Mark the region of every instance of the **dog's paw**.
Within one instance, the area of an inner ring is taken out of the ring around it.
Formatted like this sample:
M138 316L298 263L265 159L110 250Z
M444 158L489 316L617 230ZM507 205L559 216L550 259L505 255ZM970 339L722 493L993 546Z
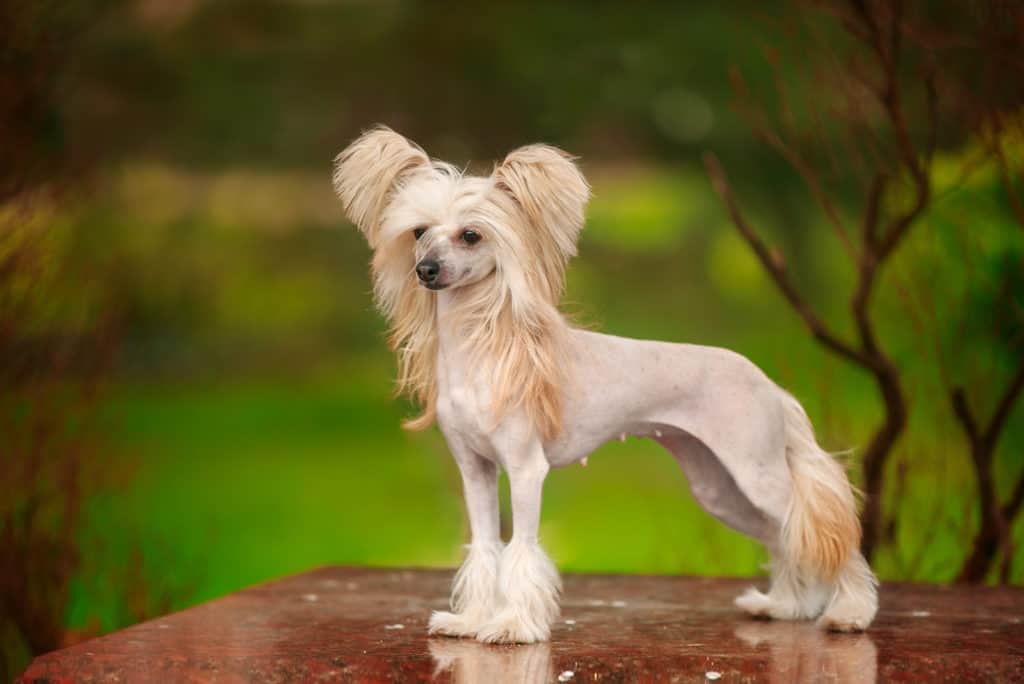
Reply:
M865 597L849 596L841 596L831 604L817 622L818 626L829 631L840 632L860 632L865 630L873 620L877 611L877 603L873 594Z
M844 618L828 615L824 615L818 619L816 624L821 628L833 632L842 632L849 633L864 632L872 620L861 617L856 617Z
M770 594L765 594L751 587L734 600L735 605L755 618L781 620L801 620L815 617L820 614L824 603L823 597L820 592L806 591L802 599L789 591L776 592L774 587Z
M455 637L475 637L477 633L478 622L468 619L465 615L442 611L434 611L430 618L428 626L428 633L432 635L441 635Z
M776 618L777 616L773 612L775 609L774 603L769 596L759 591L753 587L749 587L746 591L734 600L734 604L739 608L754 617L765 619Z
M524 644L548 641L550 637L550 626L542 622L521 620L516 615L509 613L502 613L483 625L477 632L476 637L478 641L489 643L503 643L507 644L518 643Z

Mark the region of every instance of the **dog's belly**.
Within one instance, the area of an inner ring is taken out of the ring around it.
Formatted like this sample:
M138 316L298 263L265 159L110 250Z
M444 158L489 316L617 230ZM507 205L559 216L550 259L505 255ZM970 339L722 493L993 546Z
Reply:
M762 520L743 511L738 517L725 501L735 494L743 494L762 513L773 521L782 521L790 491L790 475L786 460L784 416L782 412L781 390L747 359L728 350L690 345L634 340L574 330L574 376L565 398L565 429L560 437L544 446L549 463L556 467L577 463L603 443L625 435L651 438L668 448L687 470L696 496L708 510L744 532L763 539L766 529ZM695 467L699 459L702 464L712 458L721 473Z
M545 445L545 454L551 467L563 467L579 463L604 444L613 441L624 441L630 438L648 438L659 442L667 431L680 429L675 425L689 421L677 415L673 416L671 412L653 411L646 416L619 421L612 419L603 420L598 423L594 421L587 421L568 426L560 439Z
M700 358L689 351L692 347L668 343L628 339L579 330L573 330L572 378L564 396L564 428L560 437L544 446L550 465L558 467L578 462L607 441L632 437L657 437L655 423L669 423L683 428L700 417L687 415L698 411L704 372Z
M577 430L571 432L567 439L561 439L545 447L545 454L549 464L553 467L562 467L578 463L587 457L601 445L611 440L611 434L588 435L584 432Z

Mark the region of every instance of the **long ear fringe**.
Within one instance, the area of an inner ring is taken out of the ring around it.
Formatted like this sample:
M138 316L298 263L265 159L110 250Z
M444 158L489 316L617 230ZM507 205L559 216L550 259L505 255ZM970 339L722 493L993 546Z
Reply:
M468 293L452 314L451 322L462 331L462 340L471 372L480 372L490 379L492 418L497 421L512 410L522 409L540 436L546 440L554 439L562 430L562 399L569 376L567 370L570 360L565 353L568 328L557 307L538 292L520 302L523 306L514 306L509 284L499 271L493 280Z
M546 440L554 439L562 430L562 397L567 379L565 364L569 361L564 356L564 321L556 314L544 329L533 331L525 330L520 327L513 334L496 374L494 401L496 415L501 416L504 412L519 406L523 408L540 436Z
M424 413L417 418L406 421L403 426L411 430L419 430L430 426L434 422L436 399L435 367L438 344L436 325L436 298L428 291L418 286L410 276L413 264L412 255L401 245L389 242L376 251L371 265L377 306L391 324L388 342L391 349L397 353L398 375L396 382L396 394L406 394L423 408Z
M391 194L406 174L419 168L429 168L429 158L423 150L386 126L378 126L365 132L336 157L333 178L334 189L343 203L347 216L365 236L371 248L377 248L379 220Z
M378 307L391 324L389 344L397 354L399 369L395 394L407 394L423 408L423 414L404 423L404 428L417 430L429 427L435 419L436 391L434 368L437 345L434 316L435 299L407 278L413 266L411 257L398 246L381 242L380 225L382 215L393 194L409 176L419 170L428 170L431 165L429 158L421 148L386 126L380 125L366 131L336 157L332 181L335 191L343 203L347 217L358 227L375 253L372 265L375 296Z
M515 199L534 228L547 235L564 260L576 254L576 242L584 221L584 210L590 195L589 185L569 154L555 147L543 144L533 144L516 149L494 170L493 177L498 188L506 191Z
M490 357L496 365L494 399L498 415L516 406L523 408L544 439L553 439L562 430L562 395L566 390L568 358L565 353L567 327L558 309L564 286L564 275L567 262L576 252L576 243L584 222L584 210L590 196L590 187L570 155L552 145L534 144L515 149L495 169L492 176L496 188L511 197L519 208L526 223L521 246L525 253L517 257L529 265L522 274L526 291L517 290L513 278L505 283L511 295L507 314L490 326L494 336Z

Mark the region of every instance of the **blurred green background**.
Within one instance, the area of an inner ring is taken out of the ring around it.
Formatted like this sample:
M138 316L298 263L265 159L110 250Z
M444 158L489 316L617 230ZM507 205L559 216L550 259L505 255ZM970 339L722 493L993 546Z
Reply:
M437 431L403 434L398 424L413 408L391 394L395 365L369 294L368 247L344 217L330 186L331 158L364 128L381 121L422 144L431 155L482 171L516 145L545 140L576 153L595 190L577 259L571 264L566 308L577 320L614 334L726 346L747 355L804 403L827 449L844 451L858 482L858 455L880 420L881 407L872 378L816 344L730 222L704 172L700 154L712 149L721 159L752 223L784 255L796 282L822 317L846 336L853 332L847 301L856 274L838 239L790 165L756 135L736 108L730 67L770 104L780 77L796 102L815 99L819 85L803 70L800 9L777 15L755 2L543 4L230 0L134 0L130 2L39 3L10 32L9 65L38 64L45 48L56 55L40 68L52 77L18 163L61 158L60 191L5 212L5 226L34 226L46 267L37 271L23 323L29 340L107 326L114 341L86 410L63 408L73 424L87 416L90 472L72 525L75 561L67 570L67 595L54 606L70 640L209 599L251 584L328 563L452 567L467 536L458 474ZM968 133L952 131L927 169L935 188L930 208L884 272L872 306L882 343L900 368L911 417L887 467L886 505L890 516L874 565L884 579L951 581L963 562L977 524L975 484L968 447L949 405L948 387L962 382L986 416L1021 357L1024 235L994 163L961 172L979 143ZM633 440L601 448L587 466L553 472L546 486L541 537L562 571L753 575L762 573L766 552L701 512L673 460L653 444ZM999 495L1010 492L1024 463L1024 415L1009 418L994 457ZM12 669L33 649L9 626L4 653ZM26 425L33 398L4 402L9 425ZM51 388L83 376L74 361L46 377ZM840 188L837 210L855 224L855 200ZM1024 579L1021 552L1010 562L1009 581ZM1008 148L1014 175L1024 151L1019 138ZM10 477L1 483L15 501L25 481ZM1024 531L1019 519L1011 532L1019 552Z

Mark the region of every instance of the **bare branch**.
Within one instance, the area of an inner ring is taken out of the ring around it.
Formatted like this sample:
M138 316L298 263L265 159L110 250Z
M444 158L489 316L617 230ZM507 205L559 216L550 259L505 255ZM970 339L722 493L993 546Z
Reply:
M847 252L853 260L857 260L857 251L851 241L837 209L828 194L824 191L817 173L795 149L783 141L781 137L766 129L755 129L762 140L775 148L784 159L794 168L798 171L812 195L835 229L836 233Z
M889 5L889 20L890 41L888 49L889 51L889 64L887 65L894 73L898 72L901 53L902 38L903 34L902 19L902 13L903 7L902 0L890 0ZM886 7L883 3L882 8Z
M914 202L909 210L897 216L891 221L879 246L878 255L880 260L884 260L896 247L905 236L914 222L924 210L930 198L930 180L915 150L907 128L897 91L897 76L895 72L890 72L887 79L893 94L885 99L884 103L897 140L897 148L902 163L913 179L915 188Z
M816 339L838 354L866 368L872 368L871 360L861 352L834 335L814 312L790 280L784 262L771 251L751 227L741 212L719 161L715 155L708 153L704 156L705 165L715 191L727 208L734 224L741 234L751 247L784 296L797 312Z
M952 396L955 415L963 426L970 443L970 453L978 483L980 526L974 539L971 552L965 560L957 579L963 582L978 582L983 580L994 558L1000 550L1005 555L1000 574L1005 577L1009 570L1007 558L1013 551L1013 544L1010 532L1011 525L1024 499L1024 474L1019 480L1006 504L1000 506L992 472L992 462L1000 434L1010 413L1024 386L1024 363L1022 363L1001 397L987 427L981 432L967 404L965 393L961 388L954 389Z
M875 50L880 57L884 59L884 50L882 46L879 28L872 13L864 0L851 0L851 5L865 27L864 31L850 31L855 35L859 37L867 44Z
M932 65L924 80L926 96L927 126L927 133L924 156L927 163L931 164L937 146L938 132L938 96L936 84L936 67Z
M1022 363L1004 392L997 405L990 422L982 437L990 448L994 447L1016 401L1024 388L1024 363Z
M1024 473L1022 473L1013 489L1009 498L1003 506L1003 515L1006 520L1014 520L1018 514L1024 500Z
M1023 471L1002 509L1002 516L1009 526L1013 523L1024 501L1024 473ZM1003 552L1003 561L1000 574L1001 583L1009 583L1012 567L1012 563L1016 550L1016 546L1011 535L1007 535L1007 545Z
M869 186L865 209L863 228L863 238L867 252L873 252L877 239L877 230L879 222L881 205L885 190L888 177L884 171L879 171L874 176Z
M1002 141L1000 132L995 133L995 139L993 145L993 152L997 162L1002 182L1008 197L1015 217L1020 227L1024 229L1024 202L1018 194L1009 167Z
M979 443L980 435L977 424L967 402L964 387L956 387L951 394L952 404L955 415L962 426L970 442L972 455L976 452L975 446Z
M831 199L823 188L818 174L797 150L786 142L780 135L771 130L765 121L762 113L755 110L750 104L750 92L742 75L737 69L731 69L730 76L737 99L743 105L741 111L751 128L760 139L772 147L798 172L814 198L834 228L838 237L851 259L857 260L857 251L852 243L838 211ZM787 105L783 105L783 118L792 121L794 116ZM777 85L780 100L786 102L781 80Z

